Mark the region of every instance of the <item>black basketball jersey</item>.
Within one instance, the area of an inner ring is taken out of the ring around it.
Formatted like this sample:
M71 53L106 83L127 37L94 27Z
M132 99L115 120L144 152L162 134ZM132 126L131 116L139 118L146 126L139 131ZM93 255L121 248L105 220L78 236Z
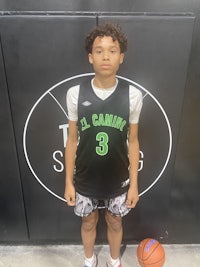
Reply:
M98 97L93 90L90 79L87 81L80 85L78 103L78 121L79 141L76 158L75 185L76 191L82 195L99 199L105 199L117 196L127 191L129 182L129 165L127 143L127 137L129 125L129 87L127 82L119 80L118 84L114 92L107 98L103 100Z

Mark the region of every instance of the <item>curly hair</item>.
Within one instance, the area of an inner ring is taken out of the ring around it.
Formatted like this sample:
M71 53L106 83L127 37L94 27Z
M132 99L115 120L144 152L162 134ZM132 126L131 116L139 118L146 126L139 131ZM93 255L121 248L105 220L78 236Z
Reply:
M120 48L120 52L123 53L127 50L127 39L126 35L122 32L121 27L117 24L115 25L110 23L107 23L96 26L91 32L90 31L87 35L85 41L85 48L88 54L92 52L92 48L94 41L96 38L97 37L109 36L112 37L113 41L116 41L116 39L119 43Z

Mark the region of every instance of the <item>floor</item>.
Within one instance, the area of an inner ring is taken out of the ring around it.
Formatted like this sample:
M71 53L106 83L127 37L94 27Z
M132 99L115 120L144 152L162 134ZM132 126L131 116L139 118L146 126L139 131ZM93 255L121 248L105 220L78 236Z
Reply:
M54 245L32 246L6 246L0 245L0 266L5 267L56 267L82 267L83 253L82 246L66 245ZM200 267L200 244L198 245L164 245L166 259L163 267ZM137 246L135 245L128 245L125 247L122 246L122 261L123 267L138 267L140 266L137 260L136 254ZM109 249L107 245L95 245L95 251L98 256L98 267L102 267L106 266L105 264Z

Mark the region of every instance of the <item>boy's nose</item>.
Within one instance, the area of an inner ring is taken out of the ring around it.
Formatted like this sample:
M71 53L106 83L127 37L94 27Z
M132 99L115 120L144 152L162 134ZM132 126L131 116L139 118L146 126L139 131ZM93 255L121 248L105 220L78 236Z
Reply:
M103 55L103 59L105 60L109 59L109 57L108 52L104 52Z

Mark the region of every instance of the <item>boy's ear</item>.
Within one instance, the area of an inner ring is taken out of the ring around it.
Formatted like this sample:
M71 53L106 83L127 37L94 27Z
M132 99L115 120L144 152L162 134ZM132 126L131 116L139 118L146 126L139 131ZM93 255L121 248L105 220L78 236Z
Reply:
M122 64L123 63L124 57L125 56L124 53L121 53L120 56L120 64Z
M93 64L93 60L92 55L90 52L88 55L89 63L92 64Z

